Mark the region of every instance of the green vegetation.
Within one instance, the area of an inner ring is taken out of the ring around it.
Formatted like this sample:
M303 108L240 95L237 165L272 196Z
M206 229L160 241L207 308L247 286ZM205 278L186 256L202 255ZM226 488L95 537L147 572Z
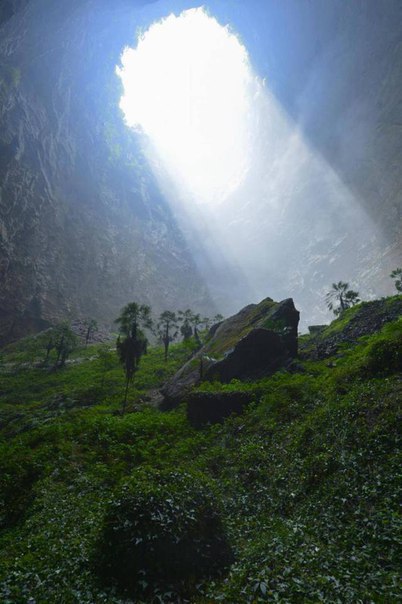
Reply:
M162 347L151 347L139 366L128 396L125 416L119 412L124 394L121 369L113 344L91 345L73 351L64 368L54 371L43 365L45 335L24 339L2 351L0 371L0 602L20 604L30 601L72 603L178 602L184 597L193 604L283 602L316 603L396 602L400 599L398 554L400 482L400 457L398 423L402 393L402 318L398 318L371 335L340 344L332 356L319 361L314 356L315 339L305 335L298 373L280 372L256 382L203 383L199 390L249 391L254 397L244 414L197 431L187 422L185 405L166 414L155 408L155 391L189 356L196 343L171 344L166 363ZM347 310L328 329L339 335L353 319L361 305Z
M124 368L126 379L126 385L122 411L124 413L127 401L128 391L129 386L133 379L134 375L138 369L141 358L147 351L148 340L141 328L150 330L152 327L151 310L149 306L141 305L134 302L126 305L122 310L120 315L115 321L119 326L121 334L125 336L122 341L119 336L117 343L117 350L120 361Z
M98 325L96 320L94 319L88 318L84 321L84 325L86 329L85 336L85 343L87 346L91 338L92 339L94 334L98 331Z
M326 299L327 307L336 315L338 315L347 309L359 303L360 301L358 292L349 289L349 284L345 282L340 281L337 283L333 283L332 288L326 295Z
M215 575L231 561L231 552L225 536L219 513L219 505L213 493L214 488L201 472L155 470L142 468L135 471L115 494L108 505L95 556L95 566L102 581L141 599L157 595L176 600L184 593L190 595L195 591L197 582L206 577Z
M391 272L390 276L394 281L395 287L398 292L402 292L402 267L397 268Z
M160 316L158 320L157 327L157 333L159 341L163 343L165 354L165 361L167 361L170 343L174 341L178 335L178 320L175 313L170 311L164 311Z

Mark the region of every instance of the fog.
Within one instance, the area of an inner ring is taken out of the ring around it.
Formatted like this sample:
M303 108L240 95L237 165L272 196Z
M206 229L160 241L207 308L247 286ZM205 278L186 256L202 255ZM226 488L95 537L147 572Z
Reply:
M323 297L333 281L346 280L359 289L354 276L380 254L384 243L378 229L366 212L357 192L350 189L331 165L305 137L302 126L304 122L302 98L297 122L286 113L270 89L269 73L263 81L254 69L246 48L234 32L200 9L169 16L142 34L136 48L126 48L117 69L124 86L121 107L127 124L141 134L145 152L191 249L212 297L222 312L230 313L247 303L254 302L268 295L278 299L292 296L310 322L326 321L328 316ZM370 298L375 292L366 287L362 297Z

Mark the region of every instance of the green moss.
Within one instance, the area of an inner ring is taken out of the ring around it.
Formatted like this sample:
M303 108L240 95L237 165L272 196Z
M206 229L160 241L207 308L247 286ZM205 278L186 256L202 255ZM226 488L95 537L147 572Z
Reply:
M207 354L215 358L220 358L226 352L234 348L238 341L247 335L254 328L263 326L263 324L270 321L265 316L278 305L272 300L268 298L257 305L250 306L244 311L242 315L237 315L237 320L225 329L225 323L219 333L219 338L210 342L206 349Z
M341 313L341 315L336 319L327 327L321 332L320 337L325 338L333 335L342 332L353 317L355 317L358 312L365 303L361 303L350 308Z

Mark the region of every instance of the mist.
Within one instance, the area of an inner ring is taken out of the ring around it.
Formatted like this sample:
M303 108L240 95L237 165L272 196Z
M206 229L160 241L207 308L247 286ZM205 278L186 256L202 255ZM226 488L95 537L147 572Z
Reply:
M357 283L356 278L370 262L374 263L384 245L381 232L365 209L357 192L348 187L336 171L304 135L303 126L311 116L309 106L305 104L306 90L298 101L299 111L297 122L288 115L270 90L269 72L263 80L253 67L250 56L234 30L229 30L226 24L220 25L201 8L159 21L143 34L136 49L125 49L118 72L126 88L121 104L127 124L141 132L143 149L192 252L198 268L217 307L228 315L246 304L269 295L278 300L292 296L303 312L305 329L307 322L324 322L329 318L322 300L332 281L347 280L368 299L376 293L369 283ZM220 64L215 78L205 79L205 74L220 50ZM310 71L309 86L314 87L322 65L318 64L317 73ZM337 137L350 136L353 125L348 122L344 132L337 130ZM153 85L148 91L141 76L141 60L148 80ZM182 80L187 82L190 68L192 81L199 82L199 87L183 86ZM189 63L173 60L178 56L182 57L185 50L192 58ZM133 105L142 103L146 110L134 112ZM165 61L173 39L175 52ZM199 127L194 129L188 118L189 112ZM149 60L141 50L144 45L148 47ZM223 87L214 86L219 79L223 81ZM356 127L362 137L362 128L359 122ZM212 27L213 35L209 42L208 34ZM233 80L233 73L241 74ZM166 103L166 89L170 97Z

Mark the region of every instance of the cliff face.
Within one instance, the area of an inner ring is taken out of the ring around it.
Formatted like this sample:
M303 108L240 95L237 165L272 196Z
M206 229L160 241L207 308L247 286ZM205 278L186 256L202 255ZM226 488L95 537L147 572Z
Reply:
M207 297L184 241L140 151L138 140L124 125L118 107L120 87L114 71L124 44L132 42L136 26L141 18L139 5L122 4L117 11L101 1L94 10L90 2L53 3L47 0L35 2L9 2L1 12L0 75L0 333L4 341L64 317L88 315L110 322L122 305L134 298L152 304L156 311L166 307L189 306L206 307Z

